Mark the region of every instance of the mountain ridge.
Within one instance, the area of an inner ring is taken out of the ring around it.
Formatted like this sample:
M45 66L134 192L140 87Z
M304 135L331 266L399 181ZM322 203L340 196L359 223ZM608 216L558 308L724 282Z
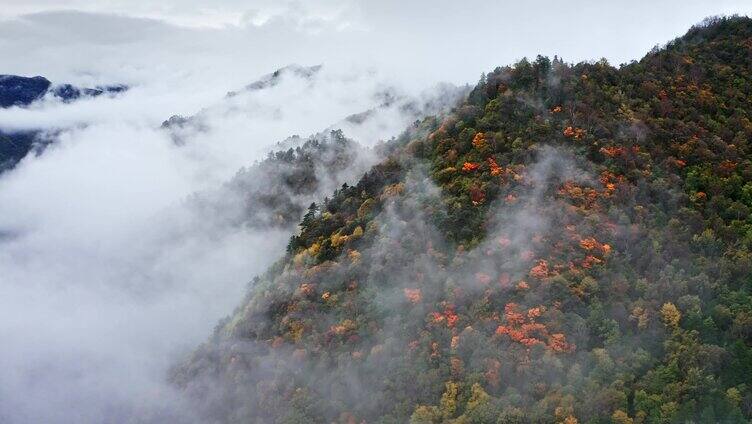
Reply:
M26 106L49 95L59 99L64 102L70 102L85 97L96 97L107 94L114 95L126 91L129 87L125 85L116 85L98 86L94 88L83 88L68 84L54 84L46 78L41 76L29 77L14 75L0 75L0 109L15 106Z

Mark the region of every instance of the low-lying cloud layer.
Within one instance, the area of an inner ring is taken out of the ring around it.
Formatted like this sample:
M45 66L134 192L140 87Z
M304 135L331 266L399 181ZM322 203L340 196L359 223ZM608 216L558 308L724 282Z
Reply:
M295 199L305 203L323 196L346 181L351 183L377 158L367 147L398 133L421 114L438 111L434 95L410 96L371 73L344 73L324 68L311 78L283 73L278 84L258 90L240 90L230 98L223 87L191 93L160 83L138 86L116 98L87 99L67 104L49 98L26 109L13 108L0 111L0 127L14 129L41 129L60 134L40 156L30 155L0 179L0 337L5 347L0 354L0 416L3 422L76 422L176 420L179 408L164 380L167 367L204 340L218 320L238 305L249 280L281 256L293 228L237 225L244 208L264 206L244 204L241 191L220 189L221 185L272 150L287 150L328 127L350 129L359 148L348 172L322 175L329 170L317 169L322 182L316 191ZM181 127L178 141L171 129L161 128L161 122L173 113L182 113L201 125ZM201 207L193 200L195 192L216 202L217 207ZM254 184L270 184L277 174L256 174ZM383 102L384 92L390 93L391 102ZM303 135L278 144L292 134ZM345 119L357 113L360 119Z

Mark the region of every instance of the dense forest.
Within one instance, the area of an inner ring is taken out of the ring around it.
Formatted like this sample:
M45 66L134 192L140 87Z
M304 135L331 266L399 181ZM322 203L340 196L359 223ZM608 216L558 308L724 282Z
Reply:
M542 56L490 71L451 113L424 119L387 145L384 158L353 185L344 185L308 208L284 258L250 284L247 297L190 358L173 369L170 379L192 397L206 422L313 423L515 423L532 422L593 423L748 422L752 414L752 19L732 17L710 19L638 61L615 67L604 61L574 64Z

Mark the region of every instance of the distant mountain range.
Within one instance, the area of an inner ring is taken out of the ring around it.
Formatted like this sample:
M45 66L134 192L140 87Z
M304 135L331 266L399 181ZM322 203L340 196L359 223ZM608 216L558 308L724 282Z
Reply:
M470 86L460 87L445 83L432 88L417 96L407 94L392 86L386 86L371 95L371 108L346 116L323 130L328 131L340 129L347 135L358 128L378 119L380 112L396 111L406 122L411 122L430 115L440 114L460 101L470 90ZM275 87L281 83L284 78L296 78L315 85L323 67L322 65L304 66L292 64L266 75L236 91L227 92L226 99L230 99ZM224 109L231 110L235 107L224 102L203 109L191 116L173 115L162 123L162 128L169 131L176 143L183 143L187 135L209 129L208 115L216 114ZM297 146L283 143L279 146L286 149ZM294 140L294 137L286 141Z
M36 101L48 96L54 97L66 102L77 100L83 97L95 97L106 94L112 95L124 92L129 88L125 85L100 86L93 88L86 88L78 87L68 84L53 85L51 81L41 76L27 77L12 75L0 75L0 108L4 108L16 106L27 106Z
M321 134L326 134L330 131L342 129L346 134L379 119L379 113L395 109L408 121L440 113L458 102L468 91L470 87L458 87L448 84L444 84L420 96L409 96L392 87L387 87L374 94L372 100L373 106L367 110L347 116L325 128ZM0 75L0 109L14 107L27 107L45 98L58 99L66 103L73 102L80 99L119 94L129 90L127 85L110 85L91 88L78 87L70 84L54 84L46 78L40 76L30 77L11 75ZM53 142L55 137L40 130L11 130L0 127L0 173L11 169L30 152L41 153L47 145ZM226 93L226 99L232 99L238 96L276 87L285 78L297 78L315 83L315 78L321 73L322 65L304 66L294 64L279 69L266 75L236 91ZM221 100L218 104L204 109L191 116L173 115L162 123L162 128L168 131L177 144L183 143L188 135L208 130L207 114L229 106ZM307 140L297 137L292 137L278 145L283 150L298 147ZM290 144L291 140L300 140L300 144Z
M78 87L70 84L54 84L49 80L41 76L27 77L12 75L0 75L0 109L14 107L26 107L45 98L54 98L67 103L84 98L97 97L103 95L116 95L129 89L126 85L101 86L93 88ZM31 151L39 153L52 141L40 130L27 130L19 131L0 128L0 173L11 169Z

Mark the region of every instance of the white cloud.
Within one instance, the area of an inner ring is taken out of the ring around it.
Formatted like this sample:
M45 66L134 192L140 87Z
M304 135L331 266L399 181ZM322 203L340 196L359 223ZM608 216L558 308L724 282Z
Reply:
M174 25L198 28L222 28L228 26L241 26L248 25L261 26L277 20L283 20L296 25L298 29L305 30L321 26L330 26L340 28L353 25L357 17L358 3L346 0L257 0L253 1L229 0L210 2L195 0L175 0L158 2L139 0L115 0L94 2L82 0L25 0L21 1L8 1L0 12L0 16L9 17L58 10L73 10L91 13L102 13L161 20Z

